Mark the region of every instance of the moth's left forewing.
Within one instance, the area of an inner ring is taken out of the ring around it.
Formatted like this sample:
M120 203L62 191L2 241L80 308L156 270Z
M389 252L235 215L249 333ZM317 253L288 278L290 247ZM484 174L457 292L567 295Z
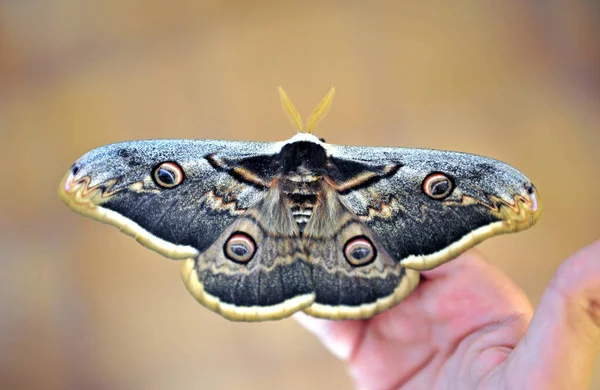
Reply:
M257 202L264 192L259 186L235 179L227 169L218 167L210 160L210 155L223 160L253 156L272 155L272 144L262 143L203 140L148 140L144 141L123 142L100 147L89 152L80 158L66 174L58 190L59 197L74 211L102 222L114 225L146 246L170 258L183 259L196 256L210 246L217 238L219 233L249 207ZM158 166L164 163L180 166L182 177L181 184L168 188L160 188L153 177ZM269 177L263 176L260 180L269 181Z
M399 167L390 174L340 193L342 200L376 235L394 259L404 266L418 270L430 269L450 260L489 237L528 228L536 222L541 212L537 191L528 178L514 168L497 160L469 154L422 149L349 147L345 146L331 146L330 153L340 160L351 161L356 164ZM426 180L436 174L447 177L453 187L450 195L442 199L434 199L425 193ZM344 182L340 182L337 187L344 187ZM350 178L347 183L357 180Z

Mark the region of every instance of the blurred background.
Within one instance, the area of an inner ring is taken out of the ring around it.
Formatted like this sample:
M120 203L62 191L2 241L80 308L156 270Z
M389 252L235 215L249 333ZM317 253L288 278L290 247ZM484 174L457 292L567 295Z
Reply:
M277 86L283 85L301 113L307 114L333 84L338 96L318 133L332 143L416 147L457 150L490 156L507 162L523 171L538 187L546 212L536 227L523 233L494 238L479 246L492 263L508 273L536 303L557 265L578 248L600 237L598 194L600 190L600 6L595 2L483 2L479 1L441 2L435 6L419 2L313 2L161 0L144 1L0 0L0 157L2 165L0 219L0 389L338 389L352 386L343 366L292 319L272 323L246 324L228 322L195 302L180 280L178 263L164 259L113 228L73 214L55 196L58 183L73 161L92 148L118 141L151 138L211 138L278 141L295 134L280 108ZM600 368L598 364L593 388L600 389Z

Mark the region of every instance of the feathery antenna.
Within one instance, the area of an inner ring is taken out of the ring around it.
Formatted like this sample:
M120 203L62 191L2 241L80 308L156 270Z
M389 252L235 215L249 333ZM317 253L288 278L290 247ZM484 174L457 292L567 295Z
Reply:
M335 94L335 87L332 87L326 95L313 110L308 119L306 128L305 128L301 117L297 110L281 86L278 88L283 109L293 126L300 132L304 132L312 134L317 125L327 114L332 103L333 98Z

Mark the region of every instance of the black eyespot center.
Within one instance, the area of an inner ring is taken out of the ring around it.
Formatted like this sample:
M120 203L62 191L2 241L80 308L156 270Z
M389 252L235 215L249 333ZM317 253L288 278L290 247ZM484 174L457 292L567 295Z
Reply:
M243 232L237 232L233 233L225 242L223 248L223 252L226 258L236 263L245 264L252 260L256 252L256 243L251 236Z
M351 252L351 256L356 259L359 260L361 260L367 257L371 252L372 251L368 249L363 247L357 247Z
M450 184L448 180L442 180L432 184L432 186L431 191L434 196L443 196L448 190L450 186Z
M76 163L75 165L74 163L71 169L71 172L73 176L77 175L77 172L78 174L81 168L80 165Z
M435 200L442 200L446 198L451 195L455 187L453 182L451 178L445 174L440 172L435 172L428 175L425 179L422 184L422 188L424 193L431 198Z
M156 174L158 179L160 179L160 181L169 185L171 185L175 183L175 174L172 172L162 168L159 168Z
M241 257L245 256L249 253L249 249L245 246L241 244L234 244L230 245L230 251L236 255Z
M365 236L357 236L347 241L343 249L344 255L350 265L356 267L368 265L374 261L377 255L377 250L369 238Z
M163 162L156 166L153 172L152 177L155 183L160 187L166 189L174 188L183 182L184 177L183 172L181 168L177 163L173 162Z

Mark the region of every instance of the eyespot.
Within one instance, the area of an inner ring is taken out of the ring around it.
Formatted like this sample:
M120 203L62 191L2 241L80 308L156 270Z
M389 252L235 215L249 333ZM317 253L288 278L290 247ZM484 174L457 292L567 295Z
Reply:
M152 176L154 181L159 187L166 188L171 188L175 187L180 184L183 180L183 172L179 165L173 162L165 162L160 164L155 168Z
M454 188L454 184L449 177L442 173L432 173L424 180L423 185L423 189L424 193L433 199L441 200L449 196L452 192Z
M347 261L353 266L363 266L369 264L376 258L377 252L371 241L365 236L360 236L349 240L344 247L344 255Z
M226 257L234 262L243 263L249 262L253 257L256 251L256 245L254 240L247 234L240 232L234 232L225 243L223 250Z

